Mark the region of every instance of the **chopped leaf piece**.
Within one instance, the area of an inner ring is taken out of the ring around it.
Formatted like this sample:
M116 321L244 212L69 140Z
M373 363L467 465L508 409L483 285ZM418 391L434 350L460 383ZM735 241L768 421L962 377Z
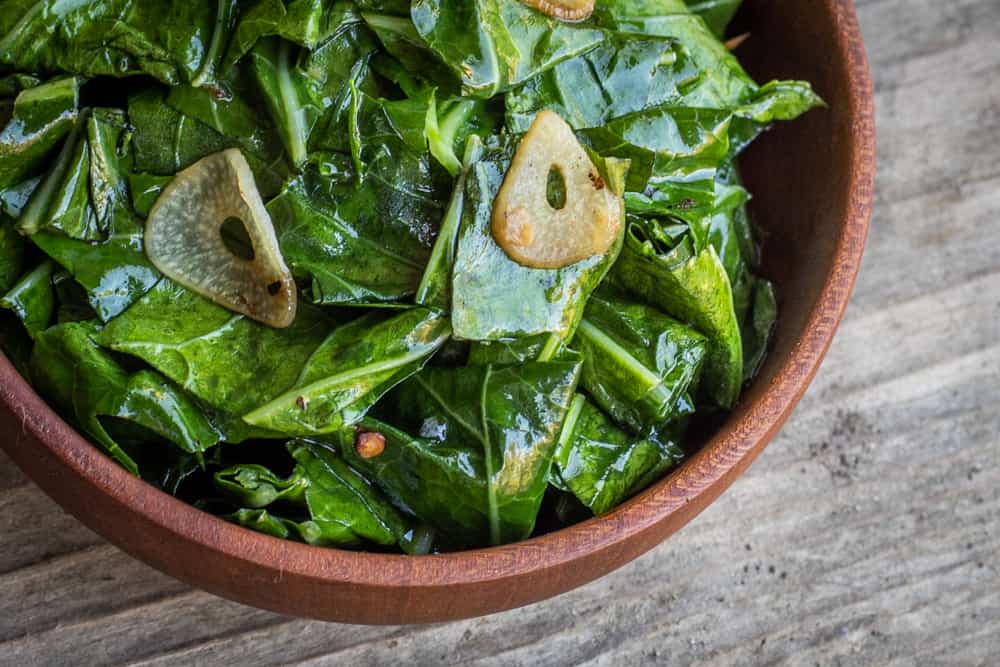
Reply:
M163 192L151 211L146 225L145 246L149 258L161 272L183 285L225 307L277 328L289 327L295 317L297 302L295 284L280 252L270 217L255 186L249 165L238 150L231 149L202 159L178 175ZM251 245L244 255L235 253L225 239L224 233L228 226L243 227Z

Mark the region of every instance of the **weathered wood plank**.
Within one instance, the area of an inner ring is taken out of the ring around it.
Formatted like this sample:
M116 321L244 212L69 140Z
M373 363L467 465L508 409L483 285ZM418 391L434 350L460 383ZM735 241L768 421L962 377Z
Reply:
M108 547L49 502L0 454L0 660L14 664L288 664L458 664L509 665L705 663L711 665L993 664L1000 645L1000 410L1000 168L1000 50L996 49L1000 4L992 0L866 0L858 3L874 67L879 127L879 189L871 240L855 297L826 364L791 421L746 476L680 535L608 578L539 605L483 619L423 628L366 628L301 621L260 612L189 590Z

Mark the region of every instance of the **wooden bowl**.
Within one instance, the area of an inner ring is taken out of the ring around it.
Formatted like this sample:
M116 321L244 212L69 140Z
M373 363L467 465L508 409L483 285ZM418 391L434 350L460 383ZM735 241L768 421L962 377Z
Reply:
M715 436L675 473L607 515L541 537L503 547L426 557L361 553L317 548L260 535L201 512L134 478L82 438L47 406L1 355L0 374L0 427L6 435L1 444L15 462L68 512L135 557L187 583L234 600L288 614L355 623L419 623L473 617L538 601L592 581L642 554L682 527L713 501L749 466L785 421L817 371L845 309L861 260L873 196L875 149L871 85L862 39L851 0L750 1L739 19L754 34L738 53L756 79L797 78L810 80L831 106L774 130L755 144L743 161L757 219L768 232L765 273L778 283L782 309L773 348L760 376Z

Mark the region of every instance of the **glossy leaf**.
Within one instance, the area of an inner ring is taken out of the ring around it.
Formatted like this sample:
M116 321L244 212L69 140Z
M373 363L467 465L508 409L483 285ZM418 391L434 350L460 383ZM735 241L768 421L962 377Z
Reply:
M734 306L732 287L716 251L711 245L698 252L693 252L691 238L685 238L673 248L663 248L658 221L634 219L629 227L621 256L612 273L613 281L636 296L693 327L708 338L709 346L705 363L702 387L713 402L725 408L731 407L737 399L742 385L743 371L742 343Z
M396 301L412 295L418 287L444 212L447 183L433 164L424 136L427 100L383 101L358 93L356 149L351 159L345 154L317 154L301 176L287 183L284 192L267 206L275 225L284 257L297 276L311 277L313 301L325 304L373 304Z
M100 342L112 349L139 357L209 405L233 415L245 415L245 422L271 433L306 434L334 431L357 420L385 391L418 369L449 336L447 320L422 309L409 310L393 318L373 315L339 326L318 309L302 303L296 321L287 329L276 330L230 312L168 281L164 281L100 333Z
M31 379L41 393L75 419L78 425L120 463L136 475L139 470L134 460L109 433L102 418L111 418L128 421L171 441L186 452L201 453L218 442L218 434L203 413L184 395L158 375L145 371L130 377L113 359L93 341L98 332L92 323L69 323L50 328L38 336L31 360Z
M122 174L129 163L127 123L121 111L97 108L89 113L66 142L54 165L34 193L18 221L19 231L29 235L33 243L69 271L87 291L91 306L103 321L108 321L120 313L154 285L161 276L143 254L141 223L130 207L126 181Z
M683 460L683 453L675 441L682 429L674 427L642 437L633 436L620 429L599 409L581 395L577 395L566 418L564 429L554 456L555 468L560 482L597 515L604 514L660 478Z
M167 104L165 91L155 88L150 88L131 95L128 100L128 117L133 128L134 168L136 172L144 172L152 175L171 176L202 158L229 148L238 148L253 141L252 137L224 136L208 125L182 113ZM246 157L254 173L257 186L264 196L270 196L279 191L288 170L281 162L269 163L266 155L247 152ZM227 116L214 122L219 127L239 127L241 121Z
M310 544L324 546L359 546L367 542L388 546L395 545L411 529L408 520L393 507L371 483L349 465L334 451L321 444L305 441L292 441L287 447L296 464L290 477L283 479L258 465L239 466L222 471L215 476L217 488L236 504L245 507L231 518L244 525L278 537L294 536ZM259 508L271 506L276 500L282 503L264 512Z
M18 94L13 104L10 117L0 132L0 191L21 183L38 174L43 169L46 159L73 127L77 118L80 80L74 77L54 79L44 84L25 89Z
M603 33L584 24L567 23L550 18L517 0L415 0L411 7L411 18L418 34L462 82L464 92L470 96L488 98L508 90L565 60L585 52L599 44L604 38Z
M508 543L527 537L534 527L559 430L576 386L579 364L570 362L550 362L508 367L481 366L455 369L427 368L390 395L383 408L394 417L395 426L374 420L363 421L361 428L381 433L386 439L386 450L376 458L362 459L353 452L353 433L342 434L341 447L350 462L368 475L398 504L431 523L452 547Z
M715 35L720 38L724 36L727 27L741 4L743 0L686 0L687 4L691 11L702 17Z
M27 246L23 238L15 229L11 221L0 213L0 291L5 293L15 285L27 267Z
M154 2L133 2L129 0L95 0L84 2L77 0L8 0L0 13L0 61L21 71L42 72L59 70L86 76L106 75L121 76L148 74L170 84L208 81L228 39L228 20L236 6L235 0L218 0L214 2L189 2L182 0L169 0Z
M472 340L499 340L554 332L567 339L582 316L587 297L603 278L619 253L620 240L604 255L596 255L561 269L544 270L525 267L510 259L494 239L491 229L493 203L502 183L516 145L511 139L489 147L482 159L472 167L467 181L463 214L452 281L452 317L456 338ZM614 192L621 193L628 162L596 160L605 181Z
M0 307L12 311L21 321L30 337L35 338L50 325L55 314L56 302L52 279L54 270L53 262L45 261L27 274L0 299Z
M248 423L282 433L303 435L324 433L358 422L381 396L394 386L419 370L450 336L450 326L445 318L424 309L411 309L387 319L383 314L370 314L336 329L313 354L293 387L247 415L245 419Z
M658 427L688 415L692 404L689 396L697 385L706 351L705 338L685 325L649 307L603 291L591 298L572 345L581 352L584 360L580 384L602 409L614 418L616 422L636 433L648 433Z
M756 279L753 284L753 290L748 311L743 319L741 328L743 344L744 368L744 381L752 380L757 374L764 360L777 318L777 302L774 285L768 281L761 279Z

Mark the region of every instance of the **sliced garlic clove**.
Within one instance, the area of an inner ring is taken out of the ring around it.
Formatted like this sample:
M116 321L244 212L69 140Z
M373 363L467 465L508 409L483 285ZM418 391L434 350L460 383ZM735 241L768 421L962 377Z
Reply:
M289 327L295 318L297 302L295 283L283 259L271 220L258 192L249 166L238 149L230 149L206 157L177 174L158 199L147 219L144 243L149 260L166 276L224 307L276 328ZM225 243L223 225L233 224L233 219L242 224L250 243L241 257Z
M526 4L551 17L566 21L581 21L590 17L595 9L595 0L521 0Z
M492 229L494 238L512 260L529 268L558 269L590 257L608 252L617 239L622 217L622 199L606 185L598 169L578 141L569 125L553 111L543 111L538 114L518 147L493 206ZM550 173L555 170L564 182L565 202L559 209L549 203L548 189Z

